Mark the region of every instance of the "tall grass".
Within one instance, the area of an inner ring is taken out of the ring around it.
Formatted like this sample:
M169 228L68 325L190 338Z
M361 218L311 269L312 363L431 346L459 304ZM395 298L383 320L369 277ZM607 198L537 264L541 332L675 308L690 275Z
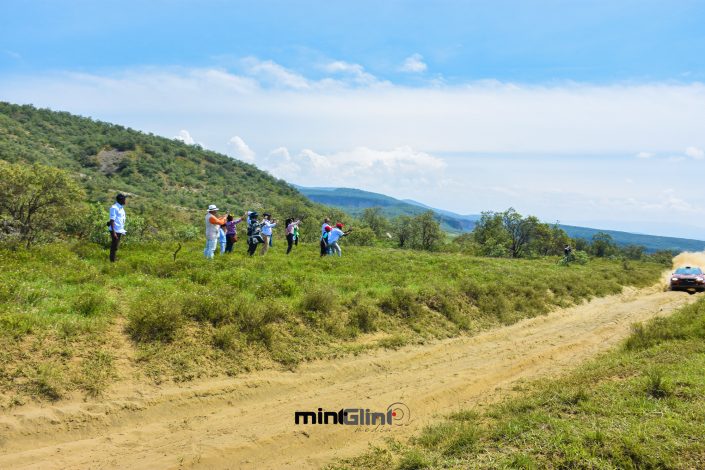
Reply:
M644 286L657 281L661 267L651 263L633 263L627 272L619 262L597 259L583 266L559 267L554 259L532 260L485 259L458 254L426 253L367 247L346 247L344 258L319 258L315 244L301 244L287 257L280 242L264 257L248 257L239 243L234 254L204 260L201 243L185 242L175 262L172 246L163 244L132 244L120 249L118 263L108 263L106 250L96 245L61 243L37 247L31 251L0 249L0 348L14 352L0 368L0 393L10 393L18 387L14 383L27 379L20 363L39 365L47 361L39 355L20 354L43 341L64 351L57 366L68 384L70 376L84 374L71 358L100 348L110 354L116 343L108 339L121 334L137 352L137 367L156 381L228 373L279 364L291 368L301 361L359 350L354 339L362 334L376 332L382 338L364 347L395 347L510 323L597 296L618 293L624 285Z

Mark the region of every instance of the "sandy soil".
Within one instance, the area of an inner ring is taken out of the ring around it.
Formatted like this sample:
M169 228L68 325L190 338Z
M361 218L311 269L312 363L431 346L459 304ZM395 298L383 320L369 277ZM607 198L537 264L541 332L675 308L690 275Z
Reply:
M470 337L463 337L392 351L378 351L340 359L305 364L294 372L265 371L222 380L203 382L186 386L157 389L137 383L99 402L61 402L55 405L22 407L0 417L0 468L68 469L73 468L312 468L363 452L370 443L381 443L386 437L405 438L444 414L462 407L482 406L509 393L520 381L558 375L614 345L628 334L632 323L667 314L701 296L653 289L632 290ZM294 425L294 411L338 410L342 408L367 408L382 412L393 402L404 402L409 408L412 420L405 426L363 427L332 425Z

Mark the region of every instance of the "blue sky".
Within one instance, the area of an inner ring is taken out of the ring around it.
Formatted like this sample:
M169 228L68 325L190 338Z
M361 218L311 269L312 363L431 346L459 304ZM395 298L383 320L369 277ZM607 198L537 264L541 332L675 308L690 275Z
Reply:
M464 1L311 2L141 1L60 1L2 0L4 23L0 33L0 99L73 112L200 144L253 163L291 182L316 186L344 185L381 192L465 213L510 207L550 220L705 239L705 151L705 2L701 1Z

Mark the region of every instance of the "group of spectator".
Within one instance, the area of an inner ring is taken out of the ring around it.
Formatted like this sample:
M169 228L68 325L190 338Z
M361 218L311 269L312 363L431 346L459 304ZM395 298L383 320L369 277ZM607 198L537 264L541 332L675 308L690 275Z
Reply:
M208 206L205 216L205 232L206 242L204 250L204 256L209 259L213 259L220 243L220 254L232 253L234 245L238 240L238 223L247 222L247 252L252 257L258 248L261 244L260 255L264 257L273 243L273 230L279 223L268 213L263 213L261 221L258 213L254 211L245 212L242 216L236 217L227 212L225 216L219 217L219 208L213 204ZM110 209L110 218L107 224L111 235L110 262L115 262L120 242L125 233L126 218L125 207L127 195L121 193L116 196L116 201ZM342 256L342 251L339 244L340 239L349 234L350 230L344 232L342 223L338 222L333 227L330 223L330 219L326 218L322 224L320 242L321 256L333 255ZM288 218L285 222L285 232L287 243L286 255L290 254L294 246L298 245L300 235L299 228L301 221L293 218Z

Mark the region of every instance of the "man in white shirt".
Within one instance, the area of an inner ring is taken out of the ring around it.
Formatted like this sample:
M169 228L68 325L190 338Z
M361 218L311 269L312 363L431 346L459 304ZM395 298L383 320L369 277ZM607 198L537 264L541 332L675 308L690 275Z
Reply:
M327 226L330 226L330 220L329 218L325 218L321 227L321 239L325 235Z
M264 256L267 252L270 246L271 238L273 234L273 228L277 226L276 221L271 219L271 215L265 212L263 215L264 218L261 233L264 242L261 249L261 255Z
M126 195L121 193L116 196L116 202L110 209L110 219L108 223L111 236L110 258L110 262L115 262L116 258L116 254L118 250L121 238L126 232L125 227L126 219L126 215L124 207L126 203Z

